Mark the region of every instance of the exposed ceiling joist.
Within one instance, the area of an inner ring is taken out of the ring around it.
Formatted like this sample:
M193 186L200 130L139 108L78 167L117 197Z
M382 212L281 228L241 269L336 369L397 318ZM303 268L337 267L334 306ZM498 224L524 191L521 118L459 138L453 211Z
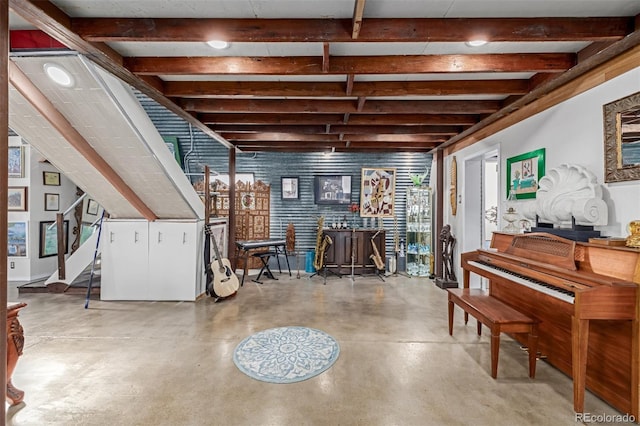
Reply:
M640 5L625 17L606 2L593 5L591 17L561 13L546 2L530 2L522 15L503 19L508 2L501 0L475 0L468 17L459 16L463 1L451 0L450 9L430 17L437 5L426 7L415 2L398 2L389 7L386 0L375 3L356 0L346 9L334 14L324 2L305 7L302 3L273 0L262 10L249 1L239 0L229 9L204 8L194 0L181 2L180 16L161 16L148 2L109 0L120 4L117 16L107 16L106 8L89 8L80 0L49 1L9 0L14 11L70 48L82 53L228 147L256 150L261 148L227 140L216 132L286 134L277 138L291 139L299 135L317 135L319 150L322 134L343 134L344 143L335 149L388 150L387 145L364 145L349 139L358 126L370 126L369 134L383 135L393 125L393 135L424 135L439 140L432 145L444 148L482 133L484 128L496 129L501 118L552 93L564 84L629 48L629 39L634 39ZM231 41L231 48L214 52L203 42L214 39ZM301 150L294 144L276 145L262 141L266 150ZM473 49L464 43L474 39L485 39L490 45ZM441 134L434 126L454 126L456 134ZM424 152L425 144L405 148ZM312 142L306 142L305 149L312 150ZM199 11L189 16L189 7ZM55 7L58 2L65 12Z
M221 39L236 42L415 42L423 41L436 42L461 42L476 39L480 36L494 42L501 41L507 42L594 41L619 40L634 30L634 19L629 17L601 17L587 18L538 17L534 18L464 18L388 19L367 18L365 23L354 38L355 27L353 20L339 19L232 19L198 18L194 19L124 18L77 18L70 20L72 30L86 40L97 42L122 41L155 41L205 42L214 39Z

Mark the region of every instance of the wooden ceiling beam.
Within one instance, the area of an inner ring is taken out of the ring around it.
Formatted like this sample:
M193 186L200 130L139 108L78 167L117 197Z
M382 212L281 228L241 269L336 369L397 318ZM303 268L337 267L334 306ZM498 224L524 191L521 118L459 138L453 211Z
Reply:
M259 132L280 133L315 134L372 134L372 133L389 135L400 134L429 134L452 135L462 132L462 126L445 126L437 125L433 126L421 125L381 125L377 126L363 125L335 125L331 126L315 125L228 125L212 124L210 127L214 130L224 135L226 133L255 133Z
M344 114L297 114L229 113L200 113L197 118L210 126L218 124L243 125L324 125L344 125ZM387 115L353 114L348 125L362 125L373 126L396 125L455 125L468 126L476 124L480 119L478 115L468 114L391 114Z
M428 152L439 144L437 143L410 143L366 142L347 142L305 143L289 141L261 141L257 143L252 141L246 142L238 142L234 145L244 152L265 151L304 152L317 152L328 151L334 148L336 152L366 152L371 153L371 149L377 152L393 151Z
M339 135L323 134L286 133L275 133L271 132L253 133L233 133L223 132L224 137L231 142L246 141L288 141L311 142L335 142L339 141Z
M326 41L323 45L322 67L322 73L326 73L329 71L330 61L330 44Z
M482 94L509 95L521 95L528 92L529 80L523 79L497 79L493 80L444 80L422 81L371 81L354 83L351 79L351 86L347 81L347 90L342 82L326 82L226 81L167 81L163 83L164 94L168 97L211 98L220 98L238 96L263 97L272 96L295 97L323 96L332 97L419 96L477 95Z
M366 0L356 0L354 7L354 11L352 21L352 39L354 40L358 39L358 38L362 25L364 9Z
M353 19L262 19L170 18L74 18L70 20L72 30L88 41L101 42L158 42L162 41L181 42L204 42L214 39L221 39L233 42L456 42L462 42L482 37L494 42L603 41L621 39L634 30L634 17L598 17L590 18L554 17L536 17L532 18L431 18L399 19L367 18L367 25L362 27L354 38L355 28Z
M132 72L138 75L203 75L207 74L226 75L261 75L378 74L463 73L468 72L563 72L575 65L577 55L570 53L522 53L518 54L506 54L392 55L370 56L333 56L329 69L323 73L323 61L321 57L306 56L284 57L128 57L124 59L125 66Z
M404 135L400 134L391 135L387 134L346 134L341 139L340 134L318 134L286 133L226 133L222 133L226 139L232 142L245 141L287 141L310 142L335 142L343 140L357 141L388 142L410 142L415 143L442 142L448 138L442 135L425 135L421 134L417 135L411 134Z
M493 113L501 107L501 101L485 100L466 100L418 101L404 101L400 100L388 101L372 100L366 103L361 111L357 111L357 106L350 100L319 100L299 99L273 100L221 99L217 100L201 99L183 99L180 103L185 110L198 112L257 113L307 113L311 114L324 113L354 113L377 114L472 114Z

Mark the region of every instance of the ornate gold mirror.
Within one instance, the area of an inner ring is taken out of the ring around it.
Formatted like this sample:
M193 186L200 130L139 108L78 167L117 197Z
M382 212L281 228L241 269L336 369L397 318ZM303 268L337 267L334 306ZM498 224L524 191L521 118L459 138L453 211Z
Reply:
M634 94L607 104L603 106L604 118L605 160L605 182L614 182L634 180L640 180L640 92Z

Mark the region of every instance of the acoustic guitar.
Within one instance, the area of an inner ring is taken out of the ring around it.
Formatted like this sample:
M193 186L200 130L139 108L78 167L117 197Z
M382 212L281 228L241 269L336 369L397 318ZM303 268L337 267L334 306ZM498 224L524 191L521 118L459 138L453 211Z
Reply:
M205 225L205 233L209 236L213 246L215 255L217 260L211 264L211 269L213 276L210 289L209 287L207 292L217 299L229 297L235 294L239 288L239 280L231 268L230 261L225 258L221 258L215 237L211 235L210 229L208 225Z

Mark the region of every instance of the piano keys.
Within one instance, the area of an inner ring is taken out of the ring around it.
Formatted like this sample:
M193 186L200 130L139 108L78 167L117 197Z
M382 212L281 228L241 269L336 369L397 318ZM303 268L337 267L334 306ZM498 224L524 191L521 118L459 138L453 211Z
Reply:
M469 277L472 272L488 279L490 294L527 315L539 320L539 350L549 363L574 379L574 411L583 413L585 387L615 407L638 418L640 375L639 371L640 353L638 318L638 296L637 285L640 281L640 250L579 243L548 234L540 233L514 235L494 232L490 250L481 249L461 254L464 287L469 287Z

